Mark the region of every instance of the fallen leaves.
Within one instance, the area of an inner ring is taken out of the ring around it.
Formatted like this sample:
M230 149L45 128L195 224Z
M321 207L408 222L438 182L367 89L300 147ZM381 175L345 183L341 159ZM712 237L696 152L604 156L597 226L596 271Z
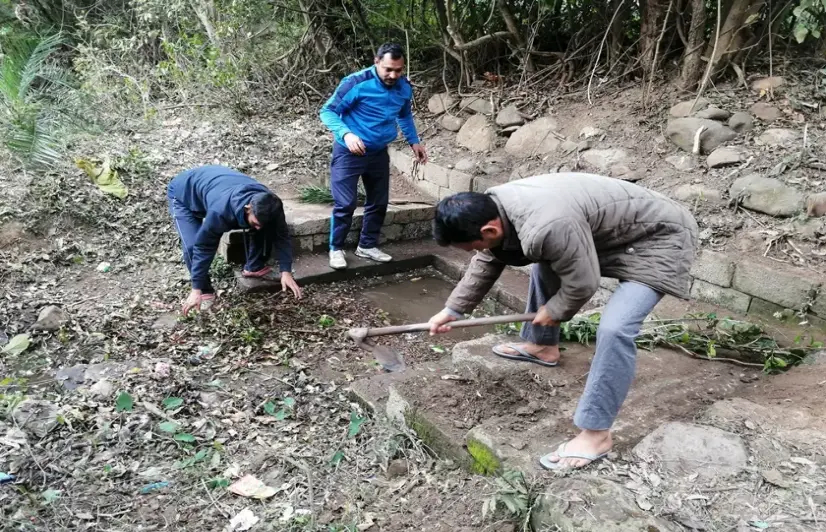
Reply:
M27 334L19 334L11 338L0 352L13 356L20 355L28 349L30 345L30 336Z
M277 493L277 489L268 486L254 476L248 474L229 486L229 491L237 495L244 497L256 499L266 499L271 497Z
M129 412L133 410L134 402L133 398L129 393L125 392L121 392L118 396L116 400L116 412Z

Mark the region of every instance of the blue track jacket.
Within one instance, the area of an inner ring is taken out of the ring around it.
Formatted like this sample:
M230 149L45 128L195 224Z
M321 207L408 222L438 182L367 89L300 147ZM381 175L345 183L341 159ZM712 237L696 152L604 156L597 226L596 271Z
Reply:
M192 268L191 275L193 289L204 289L209 279L209 269L216 252L223 233L236 229L251 229L246 220L244 206L250 203L252 197L262 192L272 193L267 187L248 176L228 167L214 165L199 167L185 171L177 175L170 184L168 194L203 221L191 251ZM288 226L285 222L272 226L269 238L251 238L251 246L266 245L272 242L278 253L278 262L280 271L292 271L292 250Z
M388 87L381 82L374 66L346 76L333 94L321 109L320 116L323 123L332 131L337 142L346 146L343 137L348 133L353 133L362 139L368 151L380 151L398 137L397 123L409 144L418 144L419 140L411 112L412 88L406 77L401 77L394 86Z

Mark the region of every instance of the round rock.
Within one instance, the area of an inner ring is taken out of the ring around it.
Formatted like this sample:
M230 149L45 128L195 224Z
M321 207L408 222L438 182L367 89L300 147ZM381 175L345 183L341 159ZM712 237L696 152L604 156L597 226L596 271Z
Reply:
M770 123L778 120L781 116L779 109L773 106L763 102L758 102L751 106L750 111L754 116L763 121Z
M701 127L705 128L700 137L700 148L702 153L709 153L722 144L736 138L736 133L731 129L714 120L695 118L679 118L669 121L666 130L666 137L673 143L685 151L692 152L695 134Z
M440 122L443 128L449 131L456 132L460 131L465 122L464 118L448 114L444 114L441 118Z
M799 136L797 132L793 130L781 128L767 129L759 138L759 141L765 145L769 146L784 147L791 147L798 142Z
M495 141L495 132L492 126L483 114L478 114L469 118L461 128L457 135L457 143L473 152L484 152L492 149Z
M742 159L740 152L732 148L722 147L714 150L707 159L707 164L709 168L716 168L739 163Z
M742 111L733 114L728 121L728 126L737 133L744 133L753 129L753 120L750 114Z
M557 123L552 117L542 117L534 121L530 122L516 130L509 138L505 147L506 152L517 157L529 157L537 155L544 155L553 152L559 146L560 142L553 133L558 128Z
M803 209L803 197L801 193L776 179L762 177L757 174L751 174L740 178L736 179L732 185L729 192L732 198L741 198L743 207L777 217L793 216Z
M439 93L439 94L432 95L428 101L428 110L434 114L440 114L445 112L455 103L455 99L447 93Z

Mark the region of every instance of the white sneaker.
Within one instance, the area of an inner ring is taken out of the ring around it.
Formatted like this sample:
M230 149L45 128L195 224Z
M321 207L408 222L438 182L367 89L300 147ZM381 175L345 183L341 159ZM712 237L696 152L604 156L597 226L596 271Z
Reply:
M379 262L388 262L392 261L392 257L376 248L363 248L359 246L355 252L356 256Z
M345 252L342 250L330 250L329 255L329 264L331 268L336 269L347 269L347 263L345 257Z

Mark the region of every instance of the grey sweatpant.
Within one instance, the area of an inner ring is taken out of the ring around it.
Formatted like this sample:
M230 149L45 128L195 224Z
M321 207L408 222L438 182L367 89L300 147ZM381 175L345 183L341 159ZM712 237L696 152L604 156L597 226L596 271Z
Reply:
M636 347L635 341L644 320L664 295L640 283L625 281L620 283L605 307L598 326L595 353L583 393L578 404L574 418L575 425L581 429L598 430L610 429L628 393L635 374ZM535 263L531 271L529 297L526 312L535 312L559 290L560 281L547 264ZM529 342L541 345L555 345L559 343L560 332L558 327L535 326L528 322L522 325L521 337Z

